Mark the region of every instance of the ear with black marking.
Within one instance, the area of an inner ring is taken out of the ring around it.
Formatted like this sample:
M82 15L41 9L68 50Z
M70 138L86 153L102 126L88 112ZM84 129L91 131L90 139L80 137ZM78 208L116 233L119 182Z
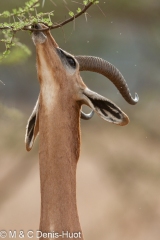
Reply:
M31 115L29 119L26 127L25 142L26 146L26 150L29 151L32 149L34 142L35 139L39 131L39 97L38 99Z
M83 93L85 97L85 103L90 107L96 112L100 115L100 117L109 122L122 126L128 124L129 120L128 116L115 104L108 99L100 95L95 92L91 91L90 89L86 88Z

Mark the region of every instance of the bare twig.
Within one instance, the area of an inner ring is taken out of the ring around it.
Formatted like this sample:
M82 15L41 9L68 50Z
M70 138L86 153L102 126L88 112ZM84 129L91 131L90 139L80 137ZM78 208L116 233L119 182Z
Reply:
M72 17L67 19L64 21L56 25L53 25L48 28L53 29L61 27L70 22L74 20L86 12L87 10L88 9L93 5L95 1L88 3L83 9L83 10Z
M63 0L64 3L67 4L66 0Z
M42 5L42 9L44 7L45 1L46 0L43 0Z
M52 1L54 0L50 0L55 7L58 6Z
M83 4L76 1L71 1L78 4L83 5Z
M106 15L97 3L97 6L101 12L104 16L105 18L106 16Z

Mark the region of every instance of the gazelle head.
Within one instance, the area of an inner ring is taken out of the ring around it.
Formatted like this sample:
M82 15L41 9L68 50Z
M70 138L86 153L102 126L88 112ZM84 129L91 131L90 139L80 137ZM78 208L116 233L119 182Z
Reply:
M85 104L91 108L92 112L88 115L81 112L81 118L86 119L90 119L95 111L100 117L109 122L122 126L128 124L129 120L128 116L115 104L108 99L94 92L87 88L82 79L80 75L80 71L90 71L99 73L103 75L109 79L118 89L121 94L128 103L135 104L139 101L137 93L133 99L124 78L117 68L108 62L100 58L91 56L75 56L61 49L56 42L52 36L49 30L45 30L45 26L41 24L33 25L38 31L33 31L32 38L34 43L36 47L37 56L37 60L38 76L41 88L45 88L47 84L55 90L53 91L58 93L65 101L68 99L74 103L77 103L78 111L80 111L82 105ZM39 130L39 113L38 115L39 107L39 98L35 107L28 121L25 139L26 147L28 151L32 148L35 138ZM51 98L50 101L55 100Z

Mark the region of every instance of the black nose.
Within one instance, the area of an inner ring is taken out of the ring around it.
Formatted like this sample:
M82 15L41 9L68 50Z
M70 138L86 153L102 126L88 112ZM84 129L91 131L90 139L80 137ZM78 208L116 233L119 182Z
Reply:
M40 24L36 23L32 25L32 29L41 29L42 28Z

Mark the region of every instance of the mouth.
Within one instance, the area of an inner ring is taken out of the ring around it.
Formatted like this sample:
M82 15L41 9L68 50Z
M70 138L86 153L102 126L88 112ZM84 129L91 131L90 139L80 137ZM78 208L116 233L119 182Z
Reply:
M32 39L35 45L39 44L43 44L45 42L47 38L44 32L45 31L35 31L38 30L45 29L46 27L44 25L40 24L36 23L38 24L33 24L31 28L32 30Z

